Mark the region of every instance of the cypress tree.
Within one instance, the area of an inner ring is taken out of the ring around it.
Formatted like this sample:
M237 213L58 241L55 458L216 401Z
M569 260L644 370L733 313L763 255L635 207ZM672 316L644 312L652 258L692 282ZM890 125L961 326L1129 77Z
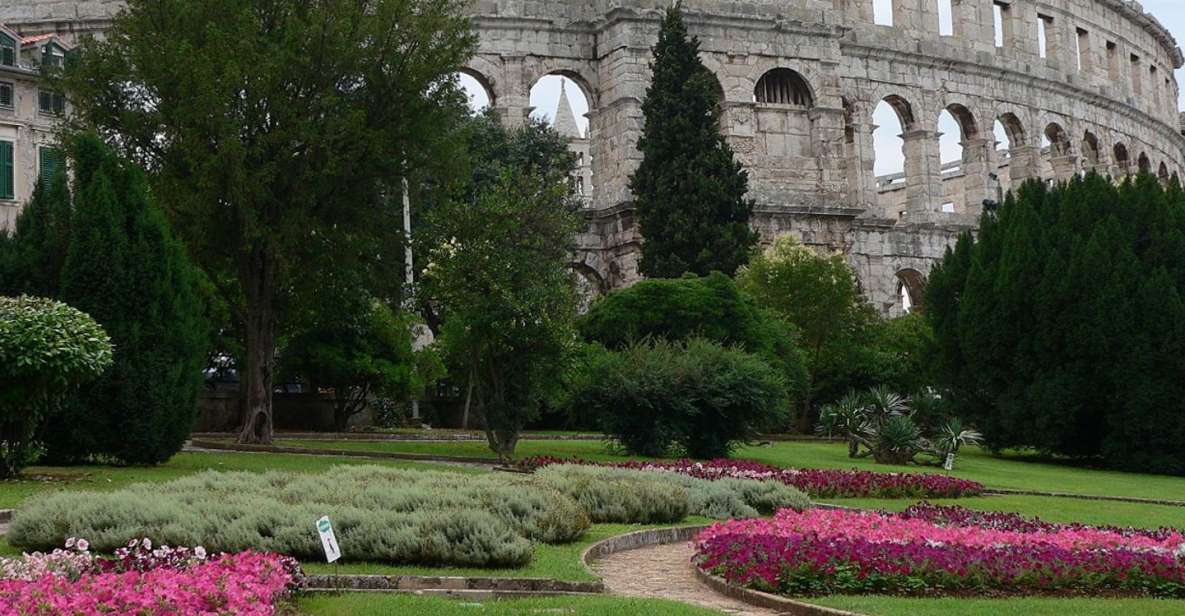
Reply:
M76 460L98 455L126 463L143 464L161 463L179 451L193 424L208 334L202 311L196 272L150 197L144 173L122 161L94 136L78 137L72 148L76 186L69 244L60 274L59 298L93 316L111 336L115 349L115 364L102 379L87 387L46 425L43 436L49 458L56 461Z
M1185 193L1176 184L1165 188L1149 175L1116 187L1108 179L1092 174L1051 189L1033 181L1005 202L997 215L985 214L978 239L965 238L932 273L926 315L934 327L942 385L952 395L961 415L982 430L993 448L1024 447L1079 458L1093 458L1115 468L1185 474L1185 379L1185 246Z
M648 277L674 278L688 272L702 276L716 270L731 275L746 262L758 236L748 227L754 204L745 198L748 188L748 176L721 135L719 83L699 60L699 40L689 36L678 4L666 11L652 63L653 79L643 104L645 124L638 146L644 157L630 181L643 239L640 272Z
M70 231L71 199L65 173L57 173L50 182L38 181L32 197L17 217L12 234L0 229L0 295L16 296L22 293L42 297L57 297L59 276L68 246Z

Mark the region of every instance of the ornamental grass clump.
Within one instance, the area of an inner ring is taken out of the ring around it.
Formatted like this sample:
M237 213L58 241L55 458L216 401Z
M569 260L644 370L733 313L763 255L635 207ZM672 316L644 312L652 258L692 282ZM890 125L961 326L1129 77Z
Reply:
M695 561L700 568L740 586L789 595L852 594L940 595L1116 595L1185 598L1185 534L1173 528L1150 532L1087 526L1029 525L1027 520L994 520L959 511L926 508L906 514L829 510L781 511L772 519L731 521L715 525L697 536Z
M60 493L37 499L17 513L7 538L15 546L46 550L72 536L87 536L93 549L106 552L125 546L130 539L147 536L171 545L202 545L214 551L264 550L309 559L324 557L313 521L330 514L344 555L351 560L414 564L486 567L526 565L533 553L532 542L567 543L579 538L590 525L589 516L576 501L533 479L514 476L474 476L440 472L421 472L370 466L345 466L317 475L274 472L260 474L207 472L162 484L141 484L111 493Z

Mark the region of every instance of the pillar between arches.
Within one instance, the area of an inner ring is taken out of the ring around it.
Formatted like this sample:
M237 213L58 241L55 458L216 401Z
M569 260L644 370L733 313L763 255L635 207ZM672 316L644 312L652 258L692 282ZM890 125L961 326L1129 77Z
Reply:
M927 222L936 220L941 213L939 210L943 197L940 155L939 149L935 147L940 133L934 130L916 129L902 133L901 138L904 143L906 187L906 216L910 222Z

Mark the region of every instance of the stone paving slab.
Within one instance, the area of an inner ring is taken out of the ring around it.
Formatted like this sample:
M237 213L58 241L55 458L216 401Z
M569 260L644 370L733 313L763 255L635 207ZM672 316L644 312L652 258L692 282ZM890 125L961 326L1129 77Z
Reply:
M670 544L630 550L609 555L591 565L602 579L608 592L615 595L645 598L656 598L678 601L720 611L737 616L769 616L783 613L770 609L755 607L717 593L700 583L695 574L691 559L693 550L688 542L678 542Z

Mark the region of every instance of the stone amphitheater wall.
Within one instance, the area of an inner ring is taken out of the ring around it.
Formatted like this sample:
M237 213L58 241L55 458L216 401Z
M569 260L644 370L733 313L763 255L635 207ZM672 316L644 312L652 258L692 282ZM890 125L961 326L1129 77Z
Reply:
M1185 152L1174 72L1185 60L1172 35L1136 2L1124 0L892 0L892 25L879 25L873 0L684 0L690 30L701 39L703 61L721 83L724 133L751 175L751 194L758 204L754 225L767 241L788 233L820 249L847 253L869 298L888 315L901 313L903 292L919 296L926 274L958 232L973 227L983 205L1028 178L1059 180L1093 169L1119 177L1142 169L1179 175ZM665 0L475 0L471 8L480 37L479 52L465 69L487 88L493 105L507 124L518 125L531 113L530 89L541 77L555 73L572 78L589 103L592 182L587 231L581 234L578 267L595 289L610 289L636 281L640 237L632 213L627 180L640 159L635 146L643 126L641 103L649 82L649 60ZM0 8L0 19L25 31L101 32L119 0L20 0ZM873 110L882 101L890 102L901 123L905 168L901 175L877 178L874 173ZM944 165L940 159L938 117L945 109L959 121L963 159ZM776 69L789 69L797 75L793 100L757 100L758 84ZM1004 149L992 131L999 120L1010 141ZM949 7L950 32L944 33L942 14Z

